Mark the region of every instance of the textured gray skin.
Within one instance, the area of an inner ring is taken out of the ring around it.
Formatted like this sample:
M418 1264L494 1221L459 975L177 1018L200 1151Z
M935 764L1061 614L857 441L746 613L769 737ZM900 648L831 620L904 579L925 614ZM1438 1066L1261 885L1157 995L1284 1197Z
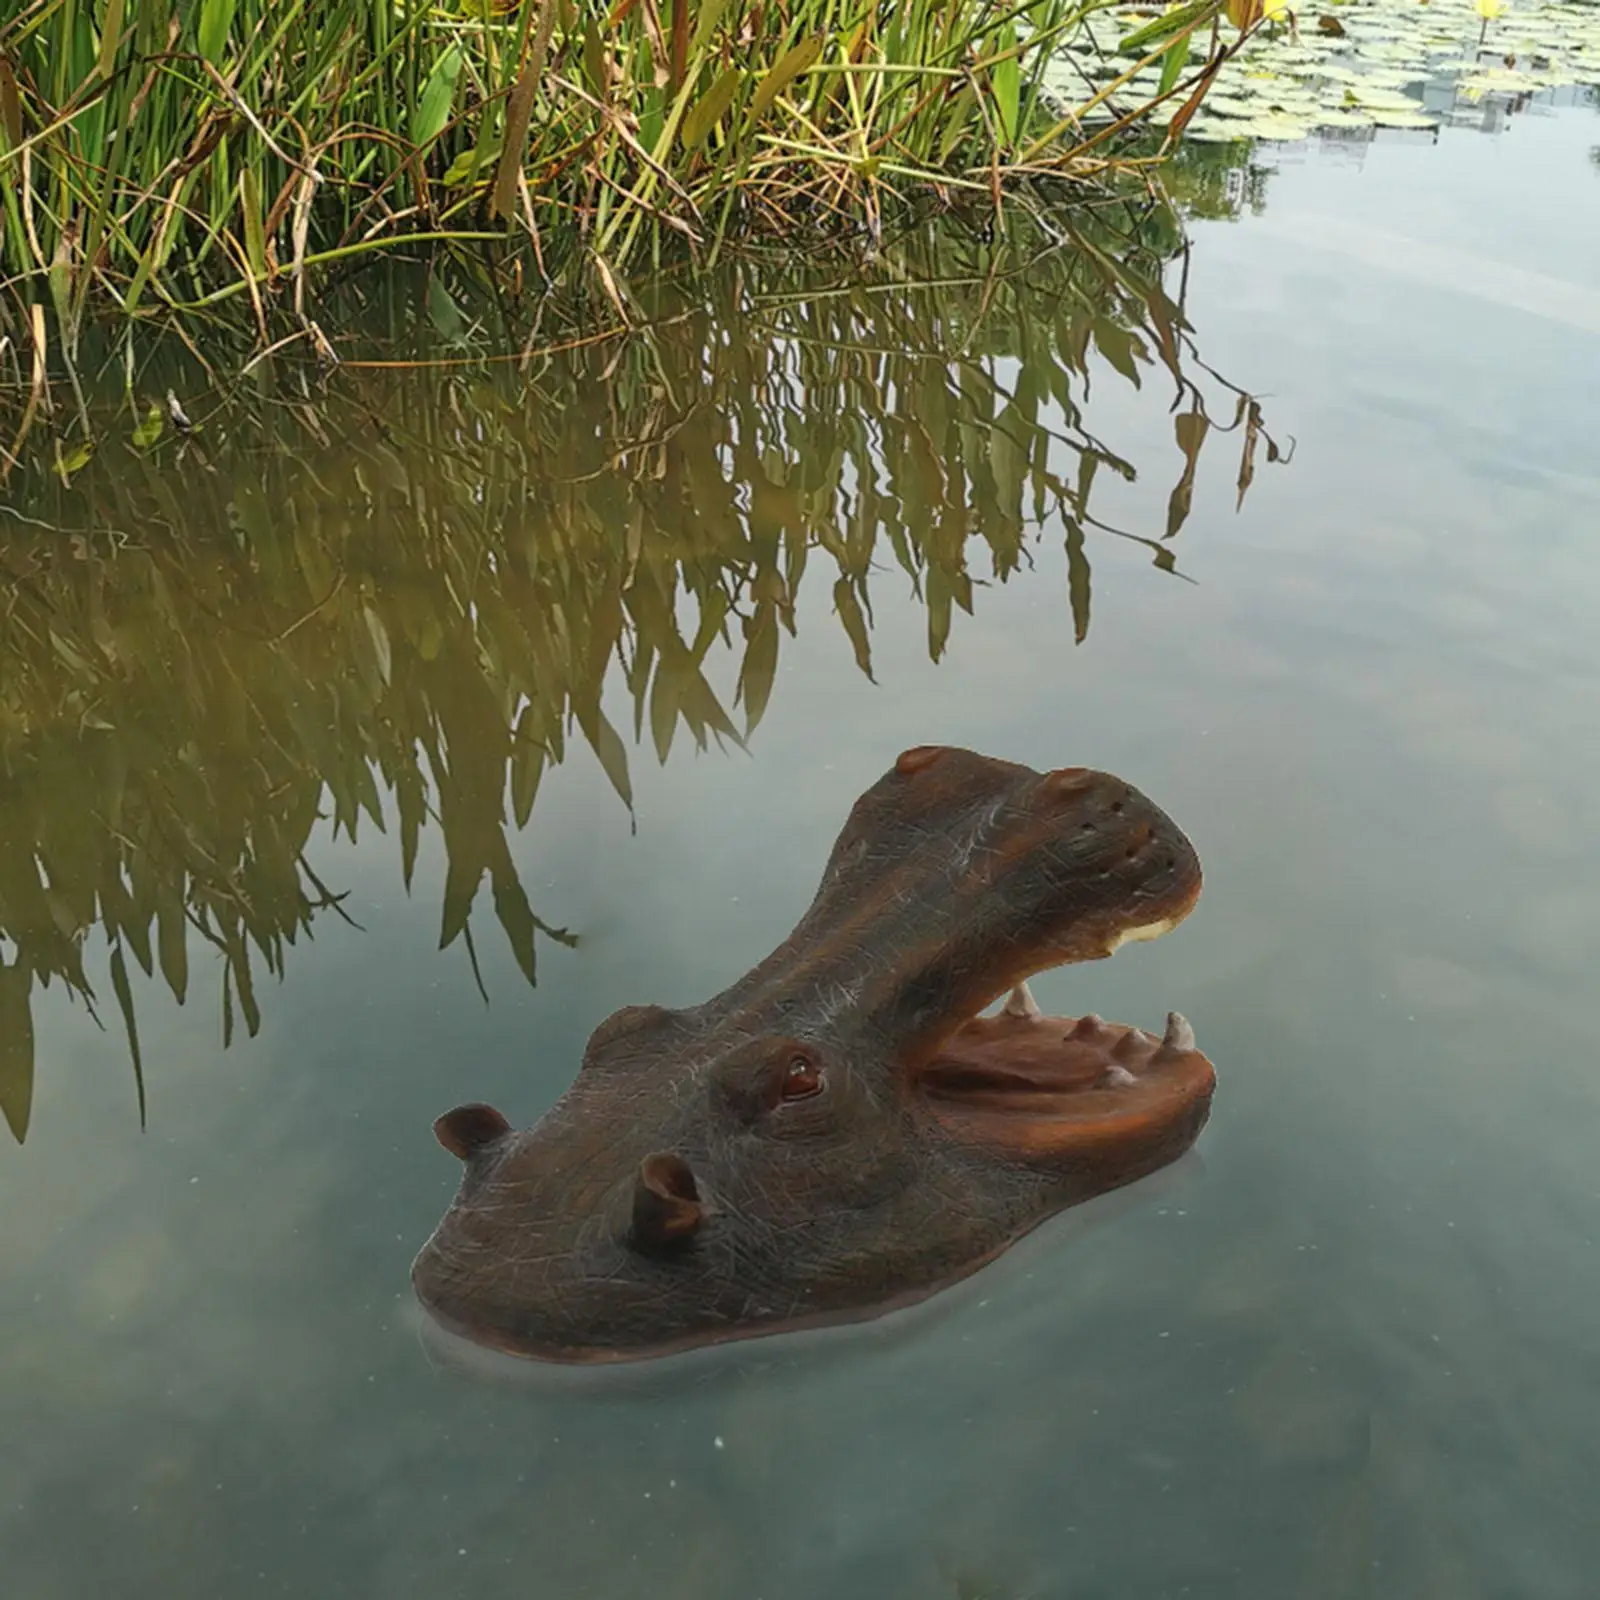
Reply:
M1210 1095L1115 1168L1059 1150L1036 1155L963 1138L933 1111L917 1076L958 1027L1028 974L1063 962L1103 958L1126 930L1186 915L1199 891L1200 864L1179 828L1121 779L1077 769L1045 774L957 749L909 752L857 802L834 848L812 907L781 947L720 995L690 1010L626 1007L595 1030L574 1085L533 1128L515 1133L482 1107L442 1117L439 1136L466 1159L459 1195L412 1268L416 1292L439 1321L481 1342L521 1354L573 1361L627 1359L814 1322L858 1318L921 1296L975 1269L1052 1212L1174 1160L1198 1134ZM698 1224L682 1242L642 1241L633 1221L642 1161L665 1151L693 1169ZM780 1098L784 1076L798 1057L822 1072L823 1091L791 1102Z

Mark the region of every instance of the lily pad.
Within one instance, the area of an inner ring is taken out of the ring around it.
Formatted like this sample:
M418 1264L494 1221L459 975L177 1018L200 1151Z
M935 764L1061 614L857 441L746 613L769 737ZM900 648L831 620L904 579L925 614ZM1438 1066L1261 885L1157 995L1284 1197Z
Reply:
M1375 125L1374 114L1358 110L1343 108L1323 109L1318 112L1316 119L1318 128L1343 129L1370 127Z
M1382 111L1404 112L1418 110L1419 102L1414 98L1394 89L1363 84L1347 86L1345 93L1346 102L1375 112Z
M1205 110L1211 114L1232 117L1248 117L1255 114L1257 102L1251 97L1223 90L1211 90L1204 99Z
M1373 120L1381 127L1396 129L1435 130L1440 126L1436 118L1421 112L1412 112L1390 109L1378 109L1373 111Z
M1184 139L1204 143L1233 143L1246 141L1250 136L1245 130L1246 124L1230 121L1210 121L1197 117L1185 128Z
M1291 142L1306 138L1312 130L1312 123L1307 119L1267 114L1237 124L1241 131L1251 137L1271 142Z
M1454 92L1468 104L1494 95L1510 99L1570 85L1600 85L1600 2L1586 0L1509 0L1514 7L1488 19L1480 14L1478 0L1331 0L1343 33L1318 32L1312 11L1298 16L1298 29L1283 19L1267 24L1223 69L1184 136L1206 143L1246 137L1276 140L1300 138L1313 128L1354 129L1372 127L1436 130L1442 117L1425 110L1417 93L1418 84ZM1104 63L1080 55L1075 83L1080 89L1084 70L1103 78L1128 70L1135 58L1118 56ZM1122 34L1134 32L1150 21L1150 7L1118 9ZM1148 68L1116 98L1126 105L1149 93L1153 82ZM1191 54L1204 55L1209 39L1191 38ZM1067 49L1090 43L1087 29Z

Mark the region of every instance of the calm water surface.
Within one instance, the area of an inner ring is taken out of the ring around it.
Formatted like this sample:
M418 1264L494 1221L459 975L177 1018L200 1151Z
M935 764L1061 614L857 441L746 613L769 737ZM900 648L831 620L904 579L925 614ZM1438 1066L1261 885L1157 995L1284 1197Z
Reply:
M86 946L104 1032L58 982L32 995L37 1072L27 1142L0 1150L0 1567L18 1600L187 1596L918 1597L1592 1597L1600 1565L1600 1097L1594 996L1600 880L1600 457L1596 453L1600 336L1600 119L1578 108L1521 118L1505 137L1376 146L1360 164L1310 152L1268 176L1262 215L1196 225L1187 306L1205 362L1255 394L1289 464L1265 460L1236 513L1239 434L1206 441L1172 573L1144 545L1089 528L1093 619L1082 644L1083 542L1052 509L1019 536L1017 570L953 608L942 661L928 659L951 569L928 555L919 595L884 547L870 582L872 683L860 673L832 563L809 574L749 753L678 743L658 765L651 706L629 764L636 827L583 737L543 777L532 822L496 839L500 750L487 788L470 777L477 712L440 677L431 706L451 768L403 887L401 800L378 795L389 832L314 823L305 859L339 904L284 951L282 983L254 967L260 1033L231 985L232 1047L219 1048L223 967L239 958L223 894L188 941L185 1006L128 960L149 1110L144 1133L103 937ZM457 1177L428 1126L450 1104L486 1098L525 1123L563 1090L591 1027L621 1003L698 1001L768 950L803 908L846 807L903 746L941 740L1032 763L1108 766L1145 788L1191 832L1209 872L1201 908L1173 938L1037 983L1045 1005L1155 1024L1171 1006L1191 1016L1221 1083L1198 1154L1140 1187L1065 1215L960 1290L883 1323L601 1374L466 1363L425 1331L406 1274ZM1096 484L1099 520L1159 540L1180 458L1159 368L1136 390L1100 365L1083 426L1140 472ZM181 790L193 750L218 733L153 707L129 761ZM459 932L464 886L446 878L449 856L495 876L508 940L483 889L469 926L487 1007ZM361 661L327 660L329 681L400 673L393 620ZM364 740L380 762L394 710L367 726L328 724L333 753ZM727 699L748 644L704 652L705 680ZM613 668L603 705L625 737L633 726L627 669ZM691 484L691 546L726 518ZM233 577L192 599L197 631ZM971 543L972 577L989 579L991 549ZM1022 469L988 446L998 480Z

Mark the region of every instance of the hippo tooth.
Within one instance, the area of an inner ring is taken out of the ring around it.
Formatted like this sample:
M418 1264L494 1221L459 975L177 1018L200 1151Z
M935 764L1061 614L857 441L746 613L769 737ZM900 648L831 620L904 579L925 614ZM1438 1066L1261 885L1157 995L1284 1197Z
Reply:
M1116 1057L1125 1059L1147 1053L1154 1045L1153 1039L1142 1030L1130 1027L1113 1048L1112 1054Z
M1031 1021L1037 1020L1043 1013L1025 981L1017 984L1010 993L1002 1009L1003 1015Z
M1074 1037L1093 1037L1103 1029L1104 1023L1101 1017L1093 1013L1086 1013L1077 1022L1069 1036Z
M1104 1074L1104 1080L1110 1087L1126 1087L1135 1086L1138 1081L1134 1075L1118 1063L1112 1062L1106 1068Z
M1192 1025L1178 1012L1170 1012L1162 1044L1163 1049L1179 1052L1193 1051L1197 1045Z

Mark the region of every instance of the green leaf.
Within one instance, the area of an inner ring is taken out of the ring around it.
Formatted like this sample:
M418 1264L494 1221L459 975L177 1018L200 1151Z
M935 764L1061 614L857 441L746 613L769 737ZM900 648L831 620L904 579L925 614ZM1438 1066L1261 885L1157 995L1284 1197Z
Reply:
M712 131L731 104L737 91L743 73L739 67L729 67L724 70L711 87L687 112L680 127L680 138L685 148L692 150L699 146Z
M989 463L995 479L997 505L1006 516L1020 516L1023 484L1027 466L1027 452L1023 441L1031 432L1019 409L1012 403L1006 407L994 425L989 438Z
M530 985L536 984L535 920L525 891L509 863L505 870L494 875L493 897L496 914L507 937L518 965Z
M779 648L777 608L771 601L760 605L746 628L746 647L736 690L737 699L744 707L747 733L753 730L766 708L775 678Z
M991 80L995 106L1004 142L1009 146L1016 142L1020 101L1020 68L1018 55L1012 54L996 62L991 69ZM1009 24L999 34L997 44L1002 51L1011 49L1015 42L1015 29Z
M1192 505L1193 477L1186 472L1180 478L1169 498L1166 524L1163 537L1168 540L1175 536L1188 516Z
M64 485L70 486L71 477L85 466L93 455L93 442L89 440L82 440L63 455L57 442L54 469Z
M17 965L8 967L0 962L0 1111L18 1144L25 1139L30 1121L35 1061L30 999L32 972L20 959Z
M632 796L625 748L619 735L603 713L596 711L587 714L579 713L579 724L613 787L628 809L632 811Z
M188 976L186 940L187 926L180 897L175 893L159 902L157 914L157 936L159 960L163 974L174 997L181 1006L186 997Z
M202 0L197 31L197 48L199 54L214 65L220 66L236 8L236 0Z
M752 120L763 116L783 90L814 63L823 49L826 36L819 34L795 45L784 54L763 77L753 96L751 108Z
M664 652L658 664L650 695L649 710L652 739L660 762L665 765L675 731L682 699L682 688L688 666L678 655Z
M159 405L152 403L132 433L131 442L136 449L146 450L153 446L161 437L165 424L165 414Z
M438 276L429 279L427 295L427 308L430 321L444 340L451 342L459 340L466 332L468 321Z
M604 99L609 86L604 47L599 31L593 19L588 17L585 22L582 40L582 57L585 73L589 86L599 98Z
M942 567L932 566L927 573L925 583L925 594L928 618L928 646L930 659L936 662L941 658L947 643L951 624L952 594L948 576Z
M1177 41L1169 47L1164 57L1158 89L1158 95L1164 95L1174 87L1180 78L1189 56L1188 37Z
M518 827L526 826L530 816L545 766L546 752L544 746L530 738L518 738L511 761L511 789L514 817Z
M21 143L24 136L17 80L8 55L0 52L0 127L9 145L14 146Z
M491 204L491 216L509 216L512 211L539 75L539 63L530 58L524 65L508 102L503 140L496 173Z
M685 678L682 714L685 722L689 725L700 748L705 748L707 730L742 744L740 736L702 674L691 668Z
M100 32L100 46L97 72L102 78L110 76L123 30L124 0L108 0Z
M690 57L697 55L709 42L716 25L720 21L727 4L727 0L703 0L699 16L690 47Z
M459 859L461 852L447 847L448 860L441 916L440 949L446 948L465 930L482 877L483 869L481 863L468 864Z
M976 108L977 96L973 85L969 83L960 91L951 104L946 117L944 131L940 141L939 156L941 162L947 162L962 136Z
M247 259L252 273L258 279L267 277L266 244L259 188L253 167L245 166L240 169L238 180L240 206L243 216Z
M1219 0L1188 0L1188 3L1176 6L1123 38L1116 47L1119 53L1138 55L1147 54L1148 47L1184 27L1188 24L1219 9Z
M230 968L233 974L241 1010L245 1018L248 1035L253 1038L260 1031L261 1017L255 995L248 951L241 936L237 936L230 946Z
M851 642L857 666L870 681L875 681L872 671L869 636L865 618L851 582L848 578L841 577L834 586L834 603Z
M1190 473L1194 471L1203 442L1210 428L1209 420L1203 413L1196 409L1180 415L1174 419L1175 436L1180 449L1185 457Z
M115 993L123 1018L134 1069L140 1122L142 1128L146 1121L146 1101L143 1068L132 995L122 946L118 944L113 947L110 959L110 970Z
M1138 356L1144 353L1143 346L1131 332L1105 317L1096 317L1093 324L1094 341L1099 351L1114 368L1137 387L1140 383L1137 361Z
M456 84L464 62L464 53L459 45L454 45L442 55L431 73L413 112L410 127L410 135L413 145L420 148L432 143L440 134L450 119Z
M1076 642L1082 644L1086 638L1090 622L1091 574L1084 548L1084 533L1082 525L1074 518L1067 518L1066 549L1068 564L1069 599Z
M47 273L47 283L58 322L64 331L73 327L72 294L75 277L74 264L76 233L76 223L70 223L59 233Z
M392 649L390 639L383 620L371 606L363 606L363 615L367 630L374 649L378 673L384 686L388 687L392 680Z
M479 174L498 161L501 150L501 138L496 134L487 137L475 147L460 153L453 159L443 174L441 181L448 187L461 187L473 183Z

